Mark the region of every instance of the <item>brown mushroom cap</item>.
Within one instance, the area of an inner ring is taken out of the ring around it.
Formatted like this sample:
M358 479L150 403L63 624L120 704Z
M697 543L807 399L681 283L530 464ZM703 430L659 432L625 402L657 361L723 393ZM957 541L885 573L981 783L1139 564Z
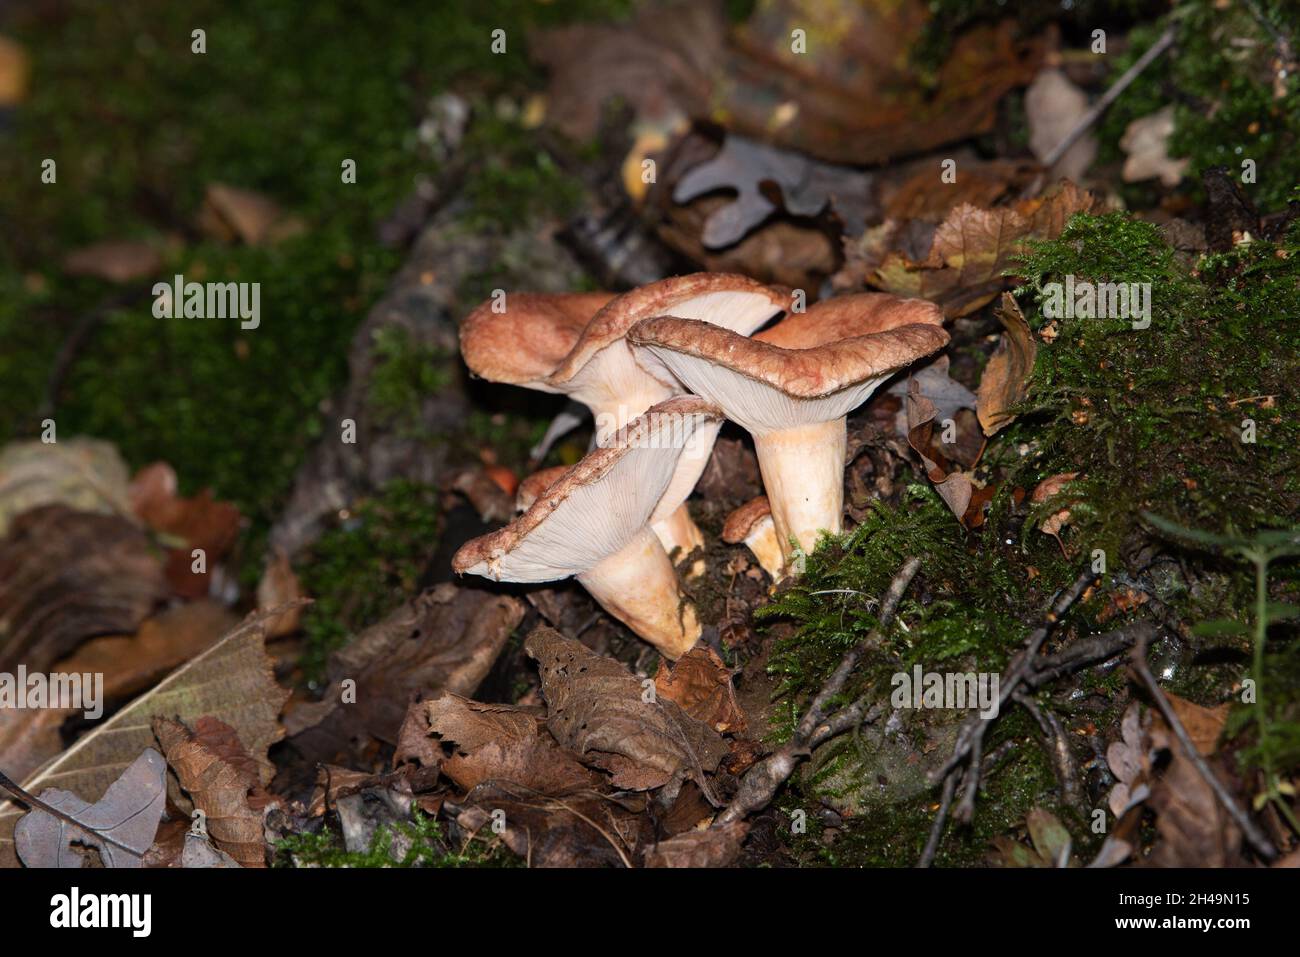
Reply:
M550 294L521 292L507 295L505 312L493 312L493 300L486 301L474 309L461 324L459 332L461 351L467 365L474 374L491 381L524 386L545 391L557 391L543 383L577 343L588 323L615 295L607 292Z
M823 311L832 321L820 326L813 311L789 319L751 339L713 325L671 316L642 320L627 335L635 349L649 351L693 391L718 405L733 419L757 435L789 428L802 423L840 418L863 401L884 378L943 347L949 339L941 324L941 312L929 302L872 296L850 297L856 302ZM862 330L860 335L835 339L845 331Z
M767 495L760 495L735 510L727 517L721 535L722 541L728 544L741 544L758 523L772 514Z
M531 474L520 483L516 491L516 508L520 511L527 511L537 499L569 470L569 466L560 465L540 470Z
M657 405L619 431L612 445L595 449L544 491L526 512L505 527L464 544L451 561L456 572L478 574L501 581L541 582L562 579L582 572L626 546L645 527L673 477L678 457L697 426L720 418L720 411L696 396L681 396Z
M724 273L694 273L644 285L616 297L600 309L583 331L571 351L555 369L549 380L551 385L562 390L563 384L575 378L600 351L622 339L637 321L650 317L667 314L702 320L748 335L778 313L789 308L789 292L771 287L744 276Z

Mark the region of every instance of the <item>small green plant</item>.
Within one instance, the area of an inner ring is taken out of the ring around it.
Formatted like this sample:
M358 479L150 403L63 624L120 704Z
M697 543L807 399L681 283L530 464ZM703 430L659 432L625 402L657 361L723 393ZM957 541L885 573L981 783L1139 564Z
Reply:
M1236 732L1253 723L1257 731L1257 745L1242 754L1246 761L1258 761L1264 778L1264 788L1257 799L1257 807L1271 801L1298 833L1300 826L1285 798L1295 796L1295 789L1279 775L1279 759L1288 760L1300 759L1286 744L1295 745L1296 732L1284 719L1285 701L1265 694L1266 655L1269 627L1300 617L1300 607L1269 600L1269 573L1271 565L1280 560L1300 556L1300 530L1263 530L1248 534L1227 533L1219 534L1184 527L1148 512L1144 517L1163 533L1208 549L1215 549L1250 564L1254 573L1254 605L1249 626L1235 619L1219 619L1202 622L1194 628L1194 633L1210 636L1249 636L1252 644L1251 676L1254 682L1254 707L1239 712L1240 718L1232 725Z

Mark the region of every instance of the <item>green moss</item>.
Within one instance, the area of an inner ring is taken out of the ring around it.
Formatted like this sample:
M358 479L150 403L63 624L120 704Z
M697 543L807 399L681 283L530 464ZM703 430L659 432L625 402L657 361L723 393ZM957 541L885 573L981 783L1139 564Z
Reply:
M361 318L395 272L401 253L377 245L377 224L437 166L415 134L428 100L472 71L476 103L541 79L526 57L526 33L535 27L627 13L625 0L598 0L550 5L524 0L443 10L430 27L427 5L407 0L379 7L251 0L203 0L182 6L154 0L108 5L82 0L41 16L17 14L10 29L35 61L31 96L17 111L0 158L0 205L23 228L0 244L0 382L0 441L37 434L38 409L56 356L80 317L102 310L105 319L77 354L54 404L60 435L88 433L117 442L133 467L164 458L174 465L186 492L208 485L251 518L253 547L243 550L251 565L260 564L256 546L289 491L294 471L321 428L319 405L345 383L347 346ZM482 109L467 138L469 217L480 225L513 226L571 203L574 190L529 132ZM198 238L192 224L207 186L215 181L262 191L306 223L307 235L265 249L230 248ZM149 284L179 272L191 279L259 282L262 326L246 332L229 320L157 320L150 314ZM165 267L131 295L98 280L67 278L56 266L66 251L86 243L119 238L144 238L167 250ZM409 406L402 389L433 384L396 356L393 376L377 386L395 409ZM57 183L40 184L40 163L46 157L57 160ZM508 30L507 54L490 53L491 30ZM207 53L191 53L191 30L206 30ZM357 183L341 182L343 160L357 161Z
M377 331L374 346L376 363L369 382L371 406L381 421L400 424L418 422L422 402L429 397L435 395L449 384L455 374L452 357L435 348L421 346L412 342L409 331L403 327L389 326Z
M1254 0L1250 3L1221 4L1210 0L1183 0L1170 17L1176 28L1176 48L1148 67L1107 113L1099 129L1102 161L1120 159L1119 142L1129 122L1175 103L1175 129L1169 143L1170 156L1191 158L1188 174L1195 181L1210 166L1225 165L1239 178L1243 160L1254 159L1258 182L1242 187L1263 210L1282 207L1300 176L1300 83L1294 72L1281 81L1276 77L1277 36L1289 37L1293 46L1300 35L1300 8L1290 0ZM1162 22L1133 28L1126 51L1113 57L1112 74L1116 78L1153 44L1166 25ZM1125 188L1129 201L1143 198L1141 185Z
M376 622L416 591L438 538L440 510L436 488L406 481L396 481L384 487L378 495L359 504L354 515L324 535L303 560L299 572L302 585L315 600L302 619L307 644L300 664L308 681L322 680L330 652L342 647L354 633Z
M1291 524L1300 509L1300 426L1292 384L1300 378L1300 239L1295 232L1281 245L1255 241L1226 254L1203 258L1195 270L1178 264L1155 227L1117 214L1074 217L1056 241L1035 244L1019 271L1029 282L1020 292L1032 326L1047 326L1041 307L1046 285L1072 274L1077 281L1150 282L1153 291L1151 327L1135 330L1128 319L1056 319L1053 343L1040 345L1024 415L1002 446L1004 453L1024 441L1033 453L1009 465L1014 480L1027 489L1046 476L1067 472L1084 473L1071 488L1073 539L1088 550L1102 548L1113 560L1144 508L1191 527L1248 529ZM1246 429L1253 424L1255 442L1245 441Z
M275 843L275 867L335 868L405 868L420 867L447 868L512 866L516 859L501 846L474 839L461 849L452 848L436 819L415 809L413 823L402 822L379 828L369 849L364 852L350 852L344 849L340 835L325 828L315 833L297 834ZM399 837L409 840L412 844L399 861L393 858L394 841Z

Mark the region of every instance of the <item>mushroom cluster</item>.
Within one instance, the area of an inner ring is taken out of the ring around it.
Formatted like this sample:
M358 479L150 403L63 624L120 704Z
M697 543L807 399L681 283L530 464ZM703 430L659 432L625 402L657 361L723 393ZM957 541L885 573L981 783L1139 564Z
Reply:
M621 294L522 294L481 304L461 325L462 354L472 373L490 380L571 396L595 415L595 449L571 469L548 469L521 482L516 503L522 513L506 527L465 544L452 560L455 570L505 581L540 582L575 576L603 607L672 660L689 650L701 633L694 609L681 594L674 567L705 542L684 504L704 470L724 418L743 426L752 436L767 497L745 505L727 524L723 540L747 543L774 580L800 570L791 557L813 550L820 535L841 532L847 414L865 401L885 379L948 343L940 309L930 302L881 294L860 294L832 299L792 313L790 292L735 275L702 273L662 280Z

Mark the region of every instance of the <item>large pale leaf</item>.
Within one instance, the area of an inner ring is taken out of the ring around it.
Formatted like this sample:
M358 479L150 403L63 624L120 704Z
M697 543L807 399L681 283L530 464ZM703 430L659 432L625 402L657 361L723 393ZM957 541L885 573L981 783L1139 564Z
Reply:
M33 794L46 787L66 788L86 800L103 793L141 751L155 742L150 720L156 715L174 716L189 722L208 714L232 726L258 764L260 781L268 784L275 771L266 755L267 748L284 734L277 718L289 693L276 684L264 646L266 626L286 609L280 608L252 615L222 641L172 675L81 739L22 785ZM0 866L17 864L13 841L13 827L24 810L13 803L0 806ZM171 797L184 808L188 803L177 789Z

